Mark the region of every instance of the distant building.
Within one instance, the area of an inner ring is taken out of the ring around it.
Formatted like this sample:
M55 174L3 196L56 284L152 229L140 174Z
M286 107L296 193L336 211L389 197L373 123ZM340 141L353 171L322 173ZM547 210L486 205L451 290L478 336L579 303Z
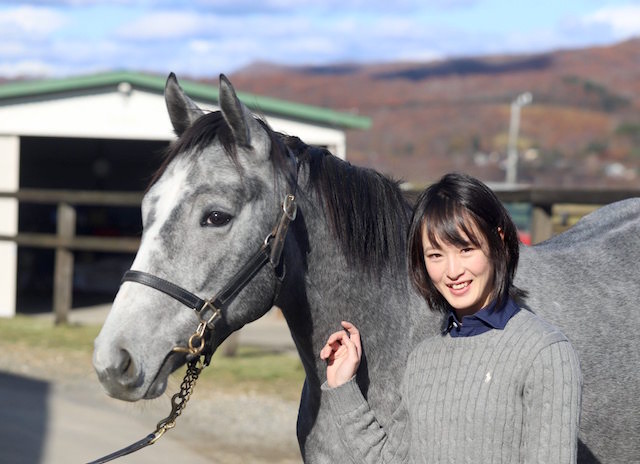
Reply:
M16 192L22 189L56 189L75 190L142 191L158 163L159 153L174 137L163 97L165 78L129 72L110 73L51 80L15 82L0 85L0 192ZM368 129L371 121L365 117L244 93L239 89L239 98L256 114L265 118L275 131L298 136L307 143L326 147L338 156L344 158L346 151L345 129ZM16 313L17 294L22 290L32 294L50 291L52 253L41 250L21 250L13 241L0 241L0 316L10 316ZM55 205L20 204L14 198L0 198L0 236L14 236L21 232L55 233ZM78 227L89 233L102 227L101 233L118 235L137 221L138 212L118 215L115 222L109 221L109 210L78 213ZM92 266L104 277L106 258L83 256L78 264L75 278L79 286L105 285L109 290L114 284L110 279L102 279L102 285L89 278ZM188 95L204 109L216 110L218 101L218 87L182 80L180 84Z

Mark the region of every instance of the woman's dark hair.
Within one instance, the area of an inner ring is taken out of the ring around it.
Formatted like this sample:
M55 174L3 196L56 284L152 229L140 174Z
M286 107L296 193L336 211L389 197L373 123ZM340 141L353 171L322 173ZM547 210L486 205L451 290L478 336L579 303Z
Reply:
M419 196L414 207L408 237L408 262L410 278L414 286L425 299L432 310L446 312L450 309L449 304L436 288L428 275L424 260L424 252L422 240L425 226L428 239L433 244L445 243L456 246L473 245L487 251L494 270L492 299L497 300L496 308L501 308L509 296L521 297L524 293L512 284L519 259L519 241L516 227L504 206L489 187L480 181L468 175L452 173L444 176L436 183L430 186Z

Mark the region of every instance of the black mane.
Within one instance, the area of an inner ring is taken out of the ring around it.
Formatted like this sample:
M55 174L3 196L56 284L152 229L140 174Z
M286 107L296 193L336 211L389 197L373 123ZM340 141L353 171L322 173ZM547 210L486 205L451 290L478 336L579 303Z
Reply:
M259 120L272 141L270 158L276 171L286 172L289 164L288 151L292 152L299 163L306 163L309 167L311 187L320 193L333 235L341 245L343 252L351 264L369 273L386 268L405 269L405 246L410 208L397 182L390 179L373 170L355 166L334 156L326 149L305 144L299 138L276 133L265 122ZM197 153L218 139L229 157L240 169L233 134L219 110L204 115L197 120L166 150L163 164L153 177L150 186L162 175L169 163L181 153Z
M355 166L334 156L327 149L307 145L296 137L286 137L286 144L293 152L300 163L307 163L309 167L311 186L322 195L324 209L334 236L342 246L343 252L351 264L368 273L373 273L384 268L397 269L406 269L405 250L410 208L397 182L386 177L374 170Z

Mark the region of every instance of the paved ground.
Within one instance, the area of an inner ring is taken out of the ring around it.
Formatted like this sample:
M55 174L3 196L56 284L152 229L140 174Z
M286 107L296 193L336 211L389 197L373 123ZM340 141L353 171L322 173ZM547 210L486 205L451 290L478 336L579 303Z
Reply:
M47 377L42 366L19 365L0 352L0 463L15 464L62 464L87 462L114 451L144 437L154 429L156 422L168 414L168 395L152 401L131 404L109 398L101 389L89 365L67 377ZM192 401L176 427L155 444L116 462L123 463L185 463L264 464L268 463L297 464L301 462L295 438L296 403L258 395L209 394L196 391ZM239 335L239 343L285 350L294 350L287 327L279 313L272 311L263 318L242 329ZM108 307L97 307L84 310L72 310L70 323L101 323L106 315Z
M0 462L11 464L56 463L77 463L88 462L147 435L154 421L147 414L133 415L120 405L110 400L99 390L91 388L86 384L63 385L20 376L1 373L0 378L0 406L3 411L0 415L7 416L0 423L0 439L3 443L0 452ZM174 437L168 435L155 445L121 461L134 463L187 462L197 464L211 461L194 452Z

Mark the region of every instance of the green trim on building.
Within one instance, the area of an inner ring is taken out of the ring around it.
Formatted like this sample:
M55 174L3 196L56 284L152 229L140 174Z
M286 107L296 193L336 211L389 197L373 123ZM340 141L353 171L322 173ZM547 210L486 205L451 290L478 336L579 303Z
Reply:
M140 88L162 93L165 87L166 77L123 71L66 78L13 82L0 84L0 100L13 99L42 95L70 92L95 88L116 86L123 82L127 82L135 88ZM350 129L369 129L371 125L371 119L367 117L335 111L329 109L246 93L238 92L238 97L252 110L260 114L268 114L304 120L325 125ZM217 87L192 81L180 80L180 84L187 94L194 99L218 104L219 92Z

